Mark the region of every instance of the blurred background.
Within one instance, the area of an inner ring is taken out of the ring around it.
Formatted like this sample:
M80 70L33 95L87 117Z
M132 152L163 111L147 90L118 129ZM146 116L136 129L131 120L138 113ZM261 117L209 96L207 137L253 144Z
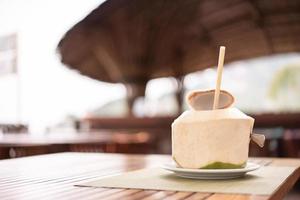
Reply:
M215 0L181 1L142 1L90 0L82 1L60 0L44 1L32 0L0 0L0 159L66 151L134 153L170 153L170 126L173 120L187 108L183 99L187 92L194 89L210 89L215 87L217 58L219 45L226 45L225 68L223 74L222 88L234 94L236 101L236 107L255 118L255 132L265 134L267 139L265 148L261 149L251 144L250 156L300 157L300 0L280 1L253 1L229 0L220 2Z

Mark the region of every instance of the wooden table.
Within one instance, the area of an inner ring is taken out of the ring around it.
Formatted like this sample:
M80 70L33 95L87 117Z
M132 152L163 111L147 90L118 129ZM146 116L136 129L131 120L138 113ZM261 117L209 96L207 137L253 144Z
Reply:
M148 134L143 132L131 133L117 132L99 131L92 133L85 132L83 133L55 133L38 135L30 134L6 134L0 135L0 159L4 159L14 157L19 157L42 154L64 152L105 152L114 153L118 152L127 153L155 153L156 145L153 137Z
M85 187L76 187L74 185L79 183L98 179L101 177L132 170L159 165L170 160L170 157L165 155L136 155L114 154L92 153L61 153L57 154L53 154L6 160L0 161L0 200L11 199L20 199L24 200L29 199L84 199L89 200L98 199L120 199L124 200L143 199L166 199L187 200L198 199L215 200L222 199L226 200L230 199L239 200L263 200L270 199L275 200L282 199L293 186L300 176L300 168L290 175L275 193L270 196L242 195L236 194L193 193L189 192L156 191L148 190L124 189L95 188ZM253 161L263 164L277 166L295 166L300 167L300 159L282 159L270 158L260 159L253 159Z

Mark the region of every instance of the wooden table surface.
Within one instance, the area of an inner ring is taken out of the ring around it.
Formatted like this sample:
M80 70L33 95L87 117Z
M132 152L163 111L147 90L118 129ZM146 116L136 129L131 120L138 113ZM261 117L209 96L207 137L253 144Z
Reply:
M53 133L37 135L33 134L4 134L0 135L0 147L13 146L27 146L40 145L63 144L72 144L97 143L95 144L104 143L110 141L116 141L120 143L124 143L137 142L137 140L142 141L148 139L145 133L135 133L129 134L120 132L116 132L100 131L102 132L88 133L90 132L80 133ZM124 140L124 136L126 136L125 138Z
M138 152L149 153L155 153L157 146L152 136L144 132L131 133L127 133L119 131L118 132L98 131L96 132L68 133L53 133L37 135L33 134L0 134L0 159L2 159L33 155L50 153L67 152L77 151L82 152L109 152L113 153L117 152L134 153ZM11 157L12 151L15 155Z
M275 193L270 196L244 195L234 194L198 193L187 192L159 191L148 190L126 189L93 188L89 187L76 187L74 185L79 183L98 179L101 177L132 170L153 166L157 166L164 162L170 161L170 157L165 155L136 155L114 154L92 153L61 153L57 154L53 154L6 160L0 161L0 200L10 199L20 199L24 200L29 199L84 199L89 200L98 199L120 199L124 200L141 199L163 199L188 200L197 199L216 200L221 199L227 200L231 199L238 200L250 200L282 199L292 187L298 179L300 175L300 168L290 175ZM282 166L295 166L300 167L300 159L255 158L252 161L265 165Z

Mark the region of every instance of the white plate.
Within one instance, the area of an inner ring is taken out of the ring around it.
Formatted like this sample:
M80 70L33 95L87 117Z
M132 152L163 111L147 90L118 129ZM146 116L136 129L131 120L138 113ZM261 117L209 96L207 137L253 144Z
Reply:
M171 163L165 164L161 167L164 169L175 173L175 175L186 178L195 179L231 179L241 177L245 175L248 172L256 170L260 168L260 165L251 162L247 162L247 164L245 168L237 169L189 169L177 167L175 163Z

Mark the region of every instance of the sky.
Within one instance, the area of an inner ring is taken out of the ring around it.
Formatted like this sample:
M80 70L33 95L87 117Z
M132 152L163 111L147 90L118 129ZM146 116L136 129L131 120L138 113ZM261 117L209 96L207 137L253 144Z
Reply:
M56 53L56 48L57 44L65 32L76 23L102 2L94 0L79 1L65 0L42 1L38 0L0 0L0 36L17 33L18 53L18 71L17 75L13 74L3 75L0 78L0 90L2 94L0 101L0 121L5 122L14 122L18 121L30 124L31 130L37 132L41 131L48 125L54 124L64 119L66 115L83 115L86 111L116 98L122 98L125 94L125 88L119 84L109 84L96 81L80 75L77 72L69 70L60 63L59 57ZM20 97L20 103L18 103L17 97Z

